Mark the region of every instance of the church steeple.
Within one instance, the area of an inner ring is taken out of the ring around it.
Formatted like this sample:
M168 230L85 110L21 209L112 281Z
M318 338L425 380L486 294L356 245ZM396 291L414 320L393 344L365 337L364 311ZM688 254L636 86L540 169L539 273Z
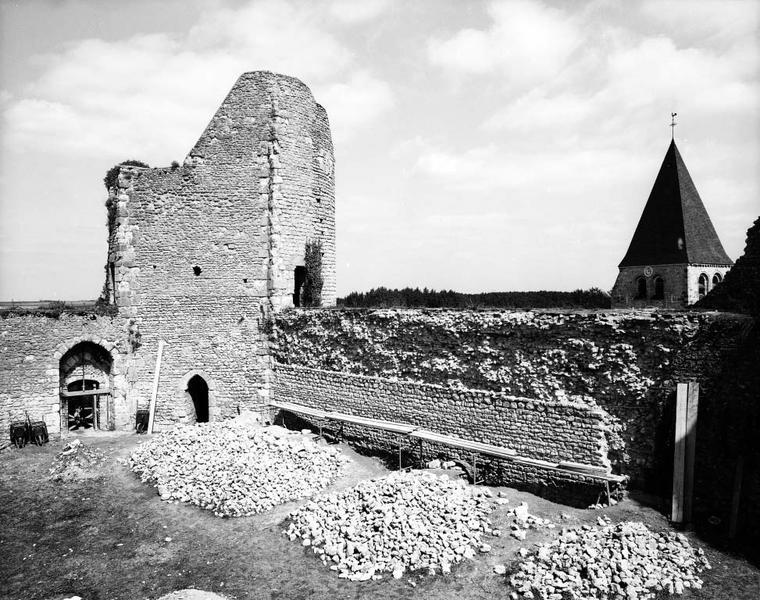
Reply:
M619 266L670 264L705 264L728 265L732 264L721 243L676 145L672 139L627 252Z
M733 263L726 254L677 147L672 138L627 251L619 266L619 273L612 292L612 304L617 307L681 307L693 304L721 282ZM675 113L671 113L671 128L675 127Z

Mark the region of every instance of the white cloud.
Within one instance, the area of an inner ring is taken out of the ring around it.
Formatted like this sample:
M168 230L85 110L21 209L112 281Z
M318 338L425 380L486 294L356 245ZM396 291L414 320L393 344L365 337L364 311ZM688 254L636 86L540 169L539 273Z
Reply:
M349 137L354 129L377 117L393 103L389 85L363 70L355 70L352 52L324 28L327 14L307 5L282 2L264 2L202 14L197 25L184 36L165 34L136 35L124 40L87 39L72 44L56 55L45 56L41 75L4 105L4 142L20 149L42 148L86 156L138 156L154 165L181 158L192 146L236 78L244 71L266 69L299 77L315 91L316 100L325 106L342 139Z
M685 36L695 41L712 41L734 43L737 39L749 34L757 36L760 25L760 4L755 0L703 0L695 1L673 0L647 0L641 4L641 12L649 19L650 23L658 24L666 31L672 31L679 36Z
M338 20L348 24L355 24L368 21L376 18L387 10L390 4L390 0L333 0L330 4L330 14Z
M580 44L582 37L574 19L560 10L548 7L540 3L519 0L514 2L493 2L489 5L488 12L492 22L488 29L463 29L447 39L432 38L428 43L428 58L432 63L444 68L471 74L498 73L505 77L505 85L524 86L544 81L560 72L573 52Z
M315 93L319 102L329 108L328 114L334 139L339 142L352 136L358 128L376 119L394 105L394 96L390 87L386 82L375 78L365 71L357 71L346 81L317 87Z

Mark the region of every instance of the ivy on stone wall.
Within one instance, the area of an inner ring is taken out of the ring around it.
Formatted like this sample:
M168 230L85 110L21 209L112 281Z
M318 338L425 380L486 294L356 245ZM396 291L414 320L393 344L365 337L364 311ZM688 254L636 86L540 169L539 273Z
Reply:
M111 197L110 190L117 185L119 171L121 166L135 166L149 168L148 164L138 160L129 159L119 163L108 170L104 178L104 184L109 193L105 203L108 212L107 221L109 234L113 231L116 215L116 204Z
M302 291L301 305L315 307L321 306L321 295L323 286L322 263L322 245L320 240L310 241L307 240L305 247L305 267L306 273Z

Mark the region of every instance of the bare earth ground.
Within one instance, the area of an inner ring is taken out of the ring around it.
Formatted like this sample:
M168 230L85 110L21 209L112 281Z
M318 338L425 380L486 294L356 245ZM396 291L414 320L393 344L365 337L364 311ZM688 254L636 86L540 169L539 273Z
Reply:
M348 582L324 567L308 549L282 535L286 514L301 503L294 502L254 517L224 520L194 506L161 502L154 488L140 482L123 461L134 446L146 438L130 434L82 438L84 443L108 451L108 459L97 468L96 477L65 483L47 481L48 469L64 442L56 441L41 447L9 448L0 453L0 598L58 600L75 594L86 600L156 598L185 587L207 590L235 599L455 599L459 600L508 598L510 590L504 577L493 574L493 565L501 563L514 570L517 550L553 538L561 527L595 523L599 514L607 514L613 521L640 520L656 531L669 527L664 516L629 499L601 511L568 508L525 493L502 487L511 502L492 513L493 525L509 532L508 508L526 500L532 513L557 523L557 529L529 530L527 540L520 542L508 536L485 539L494 549L454 568L451 575L386 577L379 581ZM703 574L704 589L687 592L682 598L729 600L760 598L760 570L743 560L711 548L690 534L693 543L704 547L714 569ZM361 456L344 446L352 461L345 476L332 487L345 487L386 472L380 460Z

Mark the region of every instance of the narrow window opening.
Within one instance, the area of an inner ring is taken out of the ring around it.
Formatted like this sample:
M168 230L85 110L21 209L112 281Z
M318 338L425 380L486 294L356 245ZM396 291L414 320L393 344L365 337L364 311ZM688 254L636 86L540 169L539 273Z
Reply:
M637 280L637 290L636 299L647 299L647 285L646 278L640 276Z
M207 384L203 378L198 375L194 375L188 382L187 391L192 399L196 415L196 422L200 423L209 422L209 402L208 395L209 389Z
M193 271L195 276L199 276L200 275L202 271L200 267L196 265L196 266L193 267Z
M663 278L659 276L655 276L654 281L654 294L653 299L664 299L665 295L664 294L664 282Z
M709 284L709 279L707 275L703 273L699 276L698 285L698 296L701 300L707 293Z
M296 266L294 272L294 282L293 303L295 307L301 307L301 293L303 285L306 279L306 270L305 266Z
M247 278L243 278L243 282L246 283L248 282L248 279Z
M712 286L714 287L718 285L722 280L721 274L717 273L713 276L712 281Z

